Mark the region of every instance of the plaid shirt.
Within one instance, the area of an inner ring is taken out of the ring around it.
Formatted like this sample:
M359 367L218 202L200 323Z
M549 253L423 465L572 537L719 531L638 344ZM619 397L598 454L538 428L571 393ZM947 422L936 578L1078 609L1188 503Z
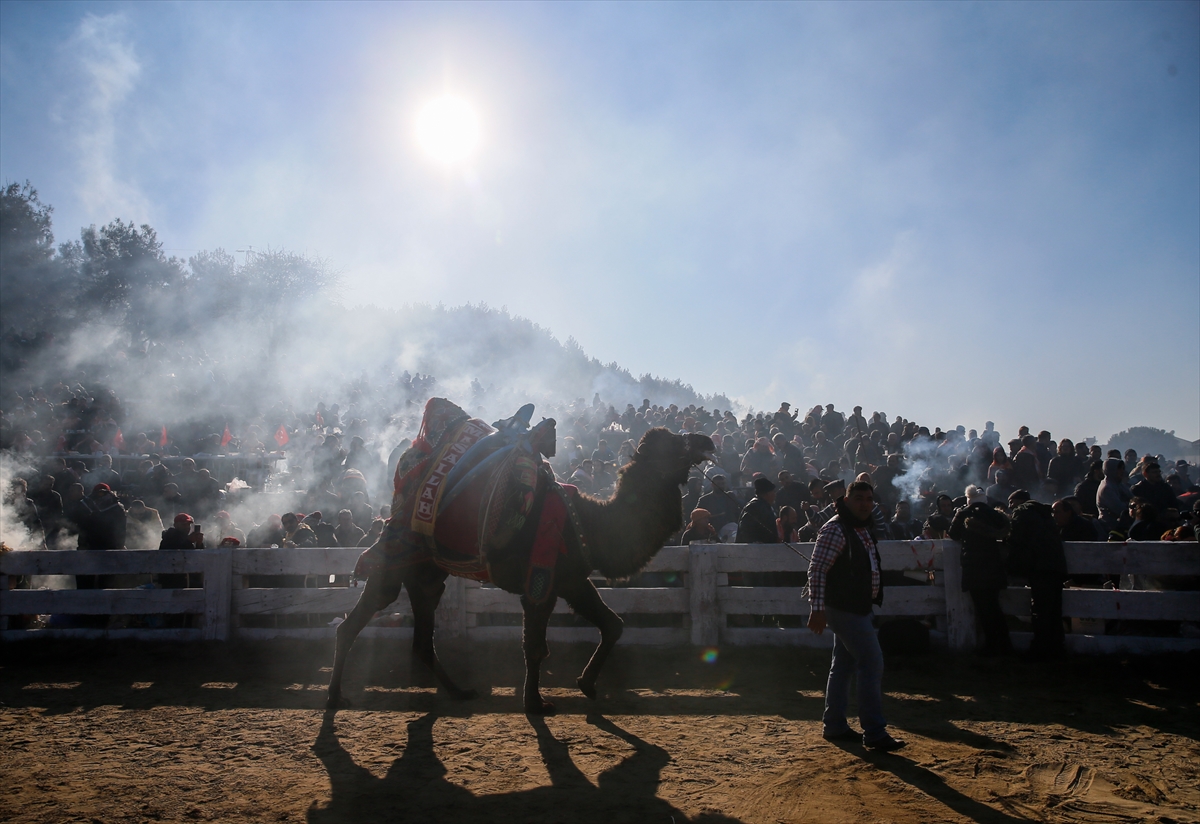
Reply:
M828 573L847 544L846 537L839 522L828 521L819 531L812 555L808 572L808 582L810 607L813 612L825 610L825 587ZM855 528L859 538L868 551L871 567L872 599L879 596L881 583L876 551L876 543L867 528Z

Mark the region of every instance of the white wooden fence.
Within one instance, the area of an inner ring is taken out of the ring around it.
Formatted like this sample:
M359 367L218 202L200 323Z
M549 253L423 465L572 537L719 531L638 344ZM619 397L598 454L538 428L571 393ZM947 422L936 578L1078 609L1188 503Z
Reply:
M75 551L22 551L0 554L0 638L7 641L41 637L90 637L192 640L265 639L276 637L328 638L335 632L328 619L352 609L362 589L327 585L331 575L348 575L361 549L319 548L315 549L255 549ZM806 616L810 609L800 586L740 586L742 576L807 571L808 559L783 545L699 545L663 548L646 569L660 585L600 586L602 597L619 614L644 620L628 621L622 643L705 646L767 644L829 646L831 635L815 636L801 626L802 621L731 620L730 616ZM920 585L887 587L879 615L932 617L936 638L958 652L975 648L975 616L969 596L962 592L958 545L951 541L886 541L879 544L884 569L923 579ZM1200 551L1194 543L1068 543L1068 567L1072 575L1200 576ZM1069 588L1063 592L1063 614L1095 628L1097 619L1200 621L1200 592ZM437 612L439 638L520 639L518 598L493 587L451 578ZM20 575L134 575L202 573L203 586L190 589L9 589ZM159 629L9 629L9 615L198 615L193 628ZM1067 636L1069 649L1079 652L1157 652L1200 648L1200 639L1074 633ZM247 626L267 616L323 615L317 627ZM1011 586L1001 597L1006 614L1029 616L1028 589ZM250 587L251 576L306 576L316 587ZM558 641L598 640L598 632L591 626L553 626L548 637ZM368 626L364 635L411 636L411 629L400 626ZM394 617L410 611L406 593L383 612ZM1018 647L1028 643L1027 632L1013 634ZM800 543L796 549L809 556L813 545ZM561 600L554 613L570 612ZM668 626L639 626L635 623L664 623ZM784 629L762 623L794 624Z

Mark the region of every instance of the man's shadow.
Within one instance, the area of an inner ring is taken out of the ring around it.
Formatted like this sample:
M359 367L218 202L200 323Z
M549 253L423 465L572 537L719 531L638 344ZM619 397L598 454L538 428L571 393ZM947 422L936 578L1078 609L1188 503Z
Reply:
M408 736L404 751L381 779L353 761L337 737L332 713L327 713L313 749L329 773L332 790L328 806L311 806L307 817L310 824L443 821L469 822L526 821L567 821L609 824L616 821L735 822L733 818L706 812L694 820L657 795L661 769L671 760L667 750L644 741L599 715L589 715L587 723L630 744L635 752L602 773L594 785L572 760L568 745L554 737L542 717L529 717L551 785L506 793L478 796L446 779L447 770L434 752L433 731L439 714L434 710L408 723Z

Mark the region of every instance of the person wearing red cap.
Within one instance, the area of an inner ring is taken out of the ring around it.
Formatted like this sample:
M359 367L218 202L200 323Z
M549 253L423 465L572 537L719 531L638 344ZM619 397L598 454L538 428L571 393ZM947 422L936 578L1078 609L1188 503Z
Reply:
M204 548L203 533L194 529L193 519L188 513L177 513L171 527L163 531L159 549L164 550L188 550ZM200 578L198 573L186 574L167 573L158 575L159 585L165 589L175 589L186 588L191 585L199 586Z

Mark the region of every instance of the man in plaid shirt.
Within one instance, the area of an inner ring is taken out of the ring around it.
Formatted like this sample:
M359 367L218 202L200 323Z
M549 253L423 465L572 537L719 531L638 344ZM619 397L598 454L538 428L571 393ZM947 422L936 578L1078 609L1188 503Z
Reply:
M882 711L882 687L883 657L872 621L872 605L883 601L877 541L871 530L875 491L868 481L855 481L836 503L837 515L825 523L818 534L808 573L811 612L807 626L819 635L827 626L834 632L835 642L823 716L823 736L830 741L856 740L861 735L848 725L846 715L852 674L857 674L859 719L863 728L860 739L866 748L888 752L901 748L905 744L888 734Z

